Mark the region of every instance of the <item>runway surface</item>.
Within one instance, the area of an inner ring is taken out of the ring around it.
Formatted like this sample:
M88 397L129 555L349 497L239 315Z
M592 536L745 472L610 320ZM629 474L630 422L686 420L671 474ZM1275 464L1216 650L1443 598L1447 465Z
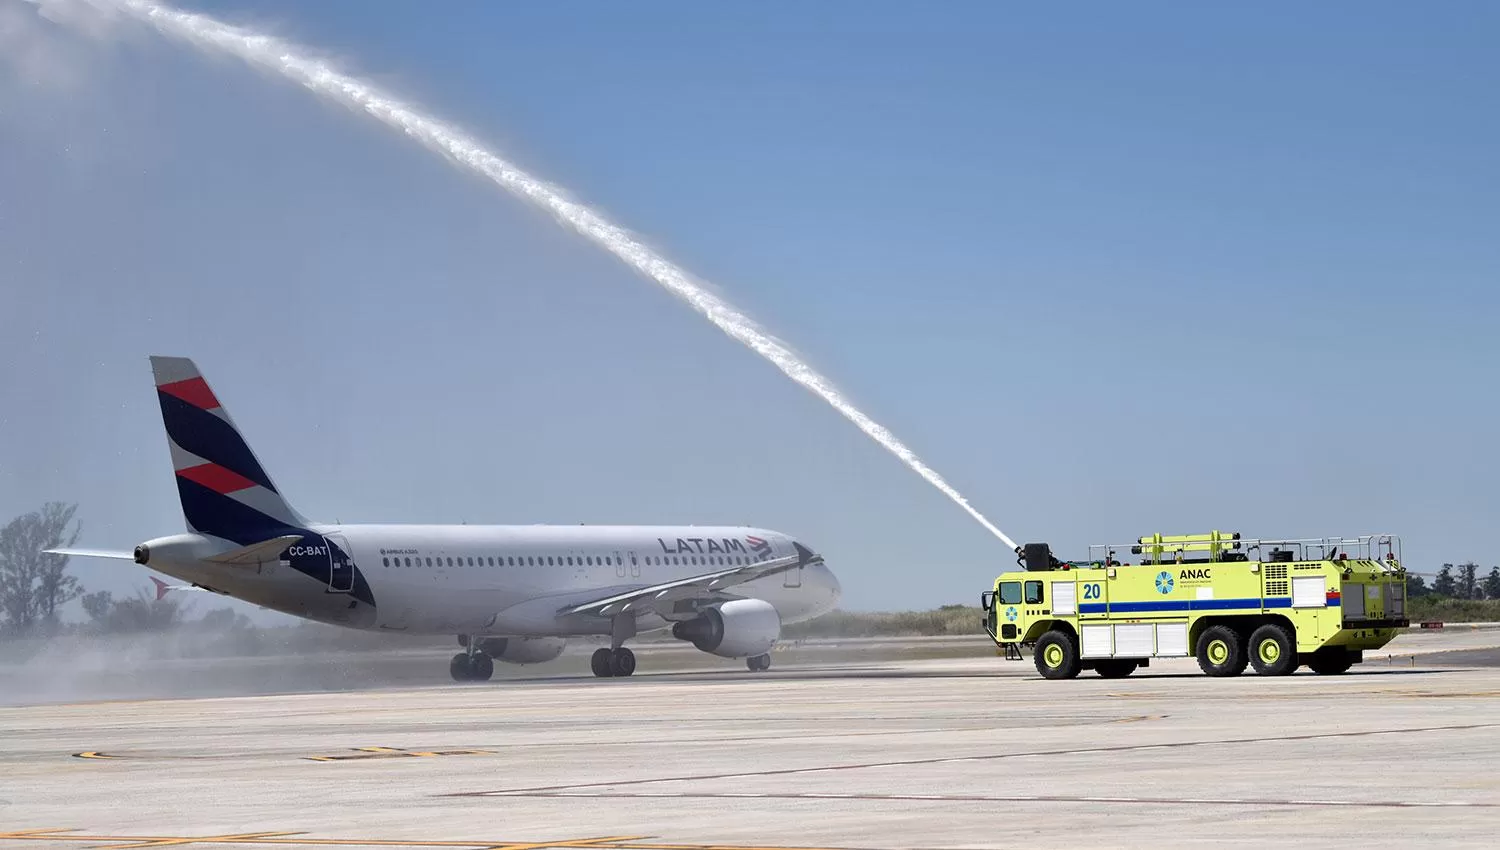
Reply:
M410 686L263 696L41 704L0 709L0 850L59 850L193 845L213 848L788 847L1168 847L1227 846L1492 847L1500 818L1500 668L1467 664L1449 647L1493 660L1500 632L1453 632L1402 636L1390 654L1338 677L1208 679L1190 662L1159 662L1127 680L1044 681L1029 664L987 656L872 662L865 647L841 665L783 653L769 674L712 667L653 675L647 651L638 676L622 681L544 675L471 685Z

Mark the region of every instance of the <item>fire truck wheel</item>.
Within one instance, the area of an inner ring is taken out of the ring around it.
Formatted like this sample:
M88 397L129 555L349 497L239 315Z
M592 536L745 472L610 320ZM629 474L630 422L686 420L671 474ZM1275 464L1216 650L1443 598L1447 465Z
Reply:
M1321 675L1332 675L1341 674L1349 670L1353 663L1353 657L1348 651L1341 647L1325 647L1314 652L1307 662L1310 669Z
M1132 660L1110 659L1096 662L1096 671L1101 678L1112 679L1124 678L1132 674L1138 666L1138 662Z
M1234 629L1225 625L1215 625L1205 630L1197 640L1196 655L1201 669L1209 676L1221 677L1236 676L1243 672L1247 661L1242 636Z
M1290 631L1282 626L1268 623L1259 627L1252 633L1249 644L1251 663L1258 675L1276 676L1292 674L1298 665L1297 653Z
M1041 675L1049 679L1069 679L1077 676L1081 668L1077 647L1071 636L1061 630L1051 630L1041 636L1035 645L1034 656L1036 666Z

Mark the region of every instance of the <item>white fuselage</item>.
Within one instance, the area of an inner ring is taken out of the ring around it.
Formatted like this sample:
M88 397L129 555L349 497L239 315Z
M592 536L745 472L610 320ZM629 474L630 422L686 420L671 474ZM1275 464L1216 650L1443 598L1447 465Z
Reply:
M279 560L249 566L220 564L202 559L221 547L198 535L182 535L148 542L151 568L276 611L343 626L418 634L548 636L610 633L608 619L557 616L569 604L794 554L793 539L785 534L757 528L682 526L531 526L315 525L309 528L349 555L369 593L351 596L342 564L321 575L308 566L329 555L297 546ZM783 623L800 622L834 609L841 589L833 573L821 562L729 588L729 597L761 599L775 607ZM642 631L670 626L669 617L646 615L636 625ZM295 569L288 557L303 558Z

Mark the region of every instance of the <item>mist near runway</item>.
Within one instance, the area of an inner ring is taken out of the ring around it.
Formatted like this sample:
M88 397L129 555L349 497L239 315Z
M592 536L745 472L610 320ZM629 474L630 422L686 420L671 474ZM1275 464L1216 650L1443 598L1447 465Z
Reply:
M361 632L311 623L270 629L250 628L216 632L217 626L189 623L166 630L126 635L70 635L51 638L0 642L0 707L114 700L189 699L427 687L504 688L507 681L568 680L594 681L588 657L605 639L573 639L561 657L541 664L521 665L497 662L491 682L455 684L448 674L449 659L459 650L452 638ZM772 674L827 675L838 670L875 672L888 663L922 660L993 657L993 644L984 636L925 637L902 635L882 638L852 637L784 641L773 655ZM636 640L641 665L636 680L664 673L733 681L749 675L742 660L716 658L661 633Z
M314 624L269 629L237 627L226 629L212 622L196 621L157 631L107 635L75 634L0 642L0 706L112 699L159 699L351 690L391 685L445 682L452 638L417 639L392 635L355 632Z
M412 139L467 171L484 177L510 193L552 214L559 223L588 239L693 308L726 334L748 347L823 400L1014 550L1017 544L977 510L960 493L892 433L858 408L829 380L745 314L688 273L591 208L568 197L564 191L524 171L458 129L435 118L365 81L341 72L306 48L267 34L145 0L75 0L106 11L117 10L146 23L164 35L214 55L230 55L301 85L322 98L365 114ZM80 16L67 14L58 19L71 25ZM43 6L58 6L57 0L31 0Z

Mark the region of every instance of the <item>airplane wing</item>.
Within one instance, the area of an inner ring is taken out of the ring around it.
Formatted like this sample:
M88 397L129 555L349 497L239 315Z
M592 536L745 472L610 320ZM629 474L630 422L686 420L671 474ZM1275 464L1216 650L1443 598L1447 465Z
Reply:
M582 614L604 617L627 612L642 612L666 603L714 594L730 587L791 570L822 562L822 557L795 542L796 554L744 565L637 589L566 607L558 612L559 616Z

